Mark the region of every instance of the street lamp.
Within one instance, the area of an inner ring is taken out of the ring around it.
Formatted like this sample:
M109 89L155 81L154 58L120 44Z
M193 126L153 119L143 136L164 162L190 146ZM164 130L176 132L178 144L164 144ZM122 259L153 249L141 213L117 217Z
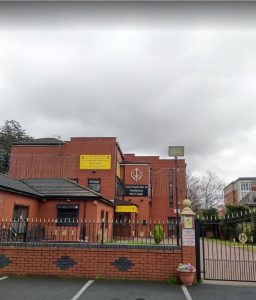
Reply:
M174 156L175 158L175 185L176 203L176 230L177 244L179 247L179 240L180 236L179 231L179 211L178 186L178 174L177 165L178 157L184 156L184 146L169 146L169 156Z

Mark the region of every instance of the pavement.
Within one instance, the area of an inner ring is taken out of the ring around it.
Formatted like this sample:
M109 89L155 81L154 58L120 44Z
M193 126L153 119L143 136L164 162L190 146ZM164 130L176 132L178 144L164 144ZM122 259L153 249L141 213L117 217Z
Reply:
M2 276L0 279L0 300L13 300L17 299L36 300L128 300L191 300L199 300L203 299L212 300L227 300L225 299L240 300L246 298L246 300L256 300L256 284L247 284L228 282L224 285L217 282L206 282L189 287L163 282L134 281L116 280L99 280L73 279L50 277L8 277Z

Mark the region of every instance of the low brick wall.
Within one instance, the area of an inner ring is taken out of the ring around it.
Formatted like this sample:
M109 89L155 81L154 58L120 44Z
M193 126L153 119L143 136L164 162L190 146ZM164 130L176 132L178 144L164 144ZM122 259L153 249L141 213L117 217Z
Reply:
M177 276L177 266L182 260L182 253L179 246L149 246L127 245L93 244L40 243L3 243L0 247L0 275L38 275L61 276L74 277L97 278L139 279L142 280L166 280Z

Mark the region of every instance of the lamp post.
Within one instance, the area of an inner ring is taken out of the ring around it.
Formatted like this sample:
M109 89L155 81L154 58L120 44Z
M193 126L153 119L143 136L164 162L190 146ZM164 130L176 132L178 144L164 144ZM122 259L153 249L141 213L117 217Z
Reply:
M180 233L179 228L179 208L178 183L178 157L183 156L184 156L184 146L169 146L169 156L174 156L175 158L175 190L176 198L175 196L176 206L176 229L177 245L179 246Z

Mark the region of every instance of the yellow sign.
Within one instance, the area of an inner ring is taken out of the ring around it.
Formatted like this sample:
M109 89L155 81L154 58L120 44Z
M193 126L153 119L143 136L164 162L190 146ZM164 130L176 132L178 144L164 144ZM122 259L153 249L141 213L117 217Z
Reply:
M80 155L80 169L83 170L110 170L111 168L111 155Z
M124 205L117 205L115 209L115 212L133 212L138 213L138 207L134 205L128 205L130 206L126 205L128 206Z
M193 228L192 223L192 217L188 216L184 216L184 228Z

